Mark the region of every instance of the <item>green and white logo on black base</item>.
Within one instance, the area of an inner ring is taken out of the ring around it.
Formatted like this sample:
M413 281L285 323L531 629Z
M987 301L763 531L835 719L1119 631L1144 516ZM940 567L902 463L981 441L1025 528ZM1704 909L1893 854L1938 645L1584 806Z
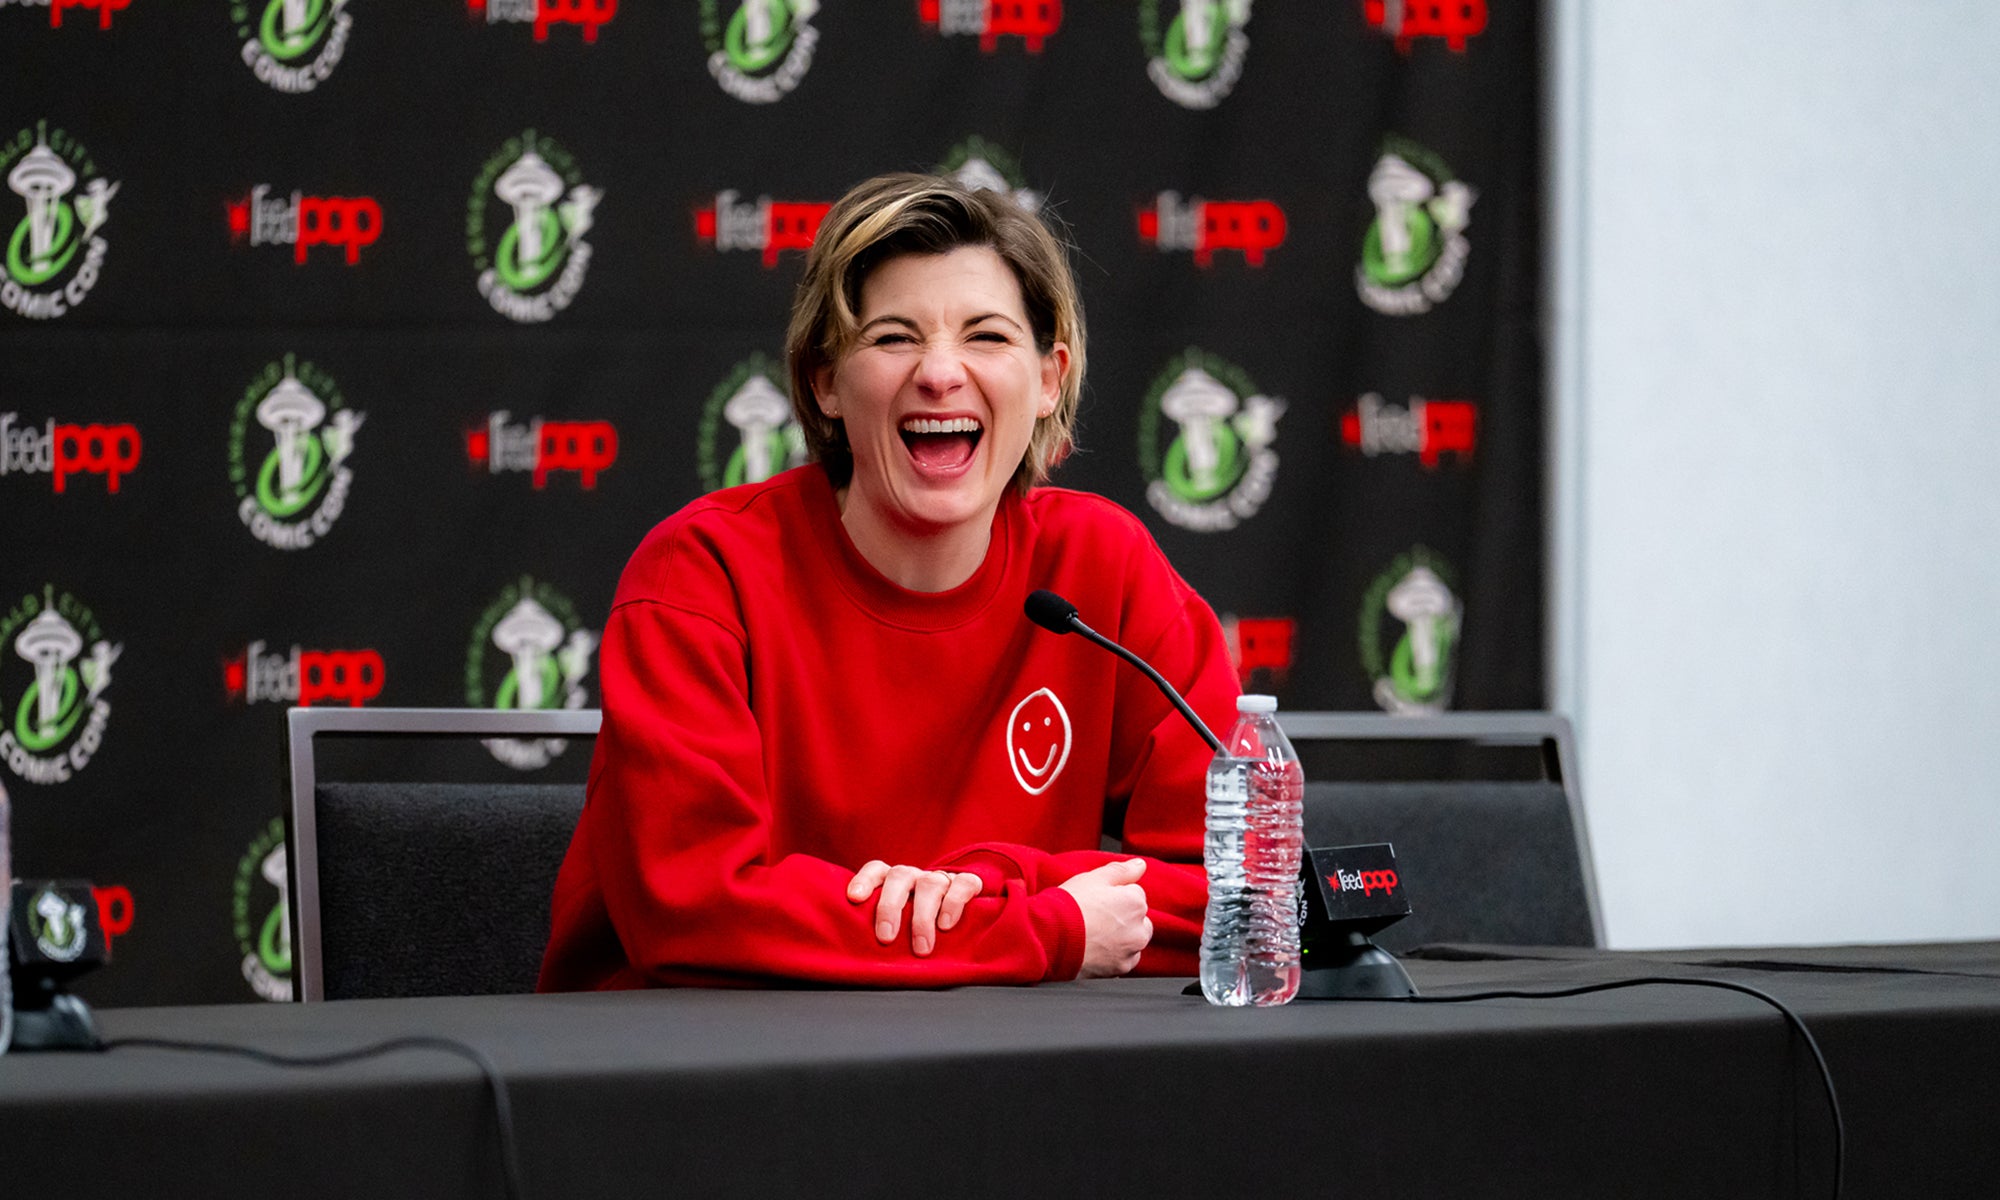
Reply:
M258 79L279 92L294 94L309 92L328 79L343 56L352 31L353 16L345 11L349 0L231 0L231 18L242 41L240 56Z
M293 998L292 949L288 907L288 865L284 819L275 817L251 842L237 864L232 892L233 931L241 954L241 973L256 995L267 1001L288 1002Z
M119 185L102 177L90 152L63 129L41 121L31 128L22 128L0 144L0 177L25 206L25 213L6 236L4 260L0 260L0 306L29 319L44 320L62 317L83 301L97 283L109 248L100 233Z
M803 431L796 421L788 397L783 363L755 353L735 367L710 394L702 413L697 442L698 471L705 492L760 481L806 462L807 451Z
M1244 29L1250 18L1251 0L1140 0L1138 12L1140 38L1148 58L1147 74L1165 97L1187 109L1200 110L1212 109L1228 96L1241 77L1250 42Z
M303 550L323 539L343 512L353 484L353 471L347 464L366 416L347 407L333 378L313 363L287 353L281 362L269 363L249 385L233 411L229 435L229 476L236 494L238 517L257 540L281 550Z
M554 588L525 576L517 584L506 587L484 611L473 629L466 658L466 700L469 707L504 709L581 709L590 704L585 684L598 642L597 633L583 627L572 603ZM546 765L566 749L566 738L519 739L493 738L483 742L496 759L518 770L536 770Z
M1369 178L1368 193L1377 213L1364 235L1361 258L1355 273L1358 295L1368 307L1392 317L1420 315L1447 300L1463 278L1471 248L1465 233L1478 192L1457 179L1439 156L1407 138L1386 138L1381 155Z
M700 12L702 36L709 55L707 68L726 93L747 103L775 103L798 87L811 65L819 33L809 23L819 8L819 0L701 0Z
M1193 347L1169 360L1143 398L1139 418L1139 462L1147 480L1146 499L1169 523L1198 532L1224 532L1253 517L1268 499L1278 471L1277 423L1287 409L1285 400L1262 394L1243 368Z
M40 785L64 784L90 762L101 746L112 708L105 694L112 681L112 668L122 653L122 645L107 641L91 609L73 595L46 585L40 594L29 593L12 602L0 617L0 727L0 761L23 782Z
M585 184L574 158L557 143L531 129L507 141L484 165L474 181L467 211L467 249L477 273L477 290L499 314L527 325L547 321L572 304L584 283L593 249L586 239L603 192Z
M1386 712L1407 715L1440 714L1450 706L1463 608L1451 584L1455 573L1432 551L1420 544L1394 560L1372 583L1363 600L1359 621L1359 649L1362 666L1372 680L1374 699Z

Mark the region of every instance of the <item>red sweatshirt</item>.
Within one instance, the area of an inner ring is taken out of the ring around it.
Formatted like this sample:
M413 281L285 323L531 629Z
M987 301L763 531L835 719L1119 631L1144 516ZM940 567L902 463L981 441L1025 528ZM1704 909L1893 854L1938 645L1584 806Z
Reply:
M1030 591L1046 587L1074 601L1084 622L1150 660L1217 730L1227 727L1237 690L1218 622L1132 515L1101 497L1050 487L1002 499L985 562L963 586L935 595L901 589L870 566L846 536L827 475L815 464L698 500L650 532L623 573L599 651L604 713L583 814L557 881L541 991L783 979L896 987L1031 982L1075 977L1085 952L1082 913L1060 882L1122 856L1098 850L1101 829L1122 810L1125 849L1152 859L1142 879L1156 932L1138 971L1193 975L1206 889L1200 861L1206 747L1143 675L1093 646L1034 627L1021 612ZM888 946L873 936L874 900L850 904L844 888L861 864L873 860L978 873L985 887L924 959L909 949L908 922Z

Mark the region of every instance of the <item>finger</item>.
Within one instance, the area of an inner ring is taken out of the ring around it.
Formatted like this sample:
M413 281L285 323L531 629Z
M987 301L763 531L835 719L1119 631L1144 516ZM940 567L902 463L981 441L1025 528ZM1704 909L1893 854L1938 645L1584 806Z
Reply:
M1141 925L1141 948L1149 946L1154 934L1154 926L1150 918L1142 918Z
M935 945L940 906L949 886L949 880L943 872L930 871L919 875L914 885L911 903L911 943L913 952L918 956L927 956Z
M938 925L941 930L947 930L956 926L962 916L965 905L983 891L981 878L976 874L968 872L951 873L951 884L947 890L939 912Z
M890 869L889 864L880 860L871 860L856 873L847 886L846 893L851 903L860 903L866 900L881 884Z
M1146 864L1144 859L1134 858L1107 863L1091 871L1109 885L1134 884L1144 873Z
M909 899L912 888L919 874L916 868L900 865L890 868L881 886L877 908L875 931L878 940L886 944L895 939L901 927L902 912Z

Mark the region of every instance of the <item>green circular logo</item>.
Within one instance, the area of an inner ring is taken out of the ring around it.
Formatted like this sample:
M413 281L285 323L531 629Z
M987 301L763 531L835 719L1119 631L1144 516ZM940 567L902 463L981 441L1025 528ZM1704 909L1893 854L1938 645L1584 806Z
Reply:
M1393 561L1376 577L1364 596L1359 621L1359 649L1362 666L1374 683L1374 697L1385 711L1406 714L1437 713L1448 708L1464 607L1452 587L1453 572L1436 553L1419 544Z
M259 41L266 52L281 62L288 62L308 54L325 35L332 22L334 6L326 0L268 0L258 26Z
M760 481L807 461L805 434L792 415L783 363L756 352L731 371L711 392L703 408L696 442L697 470L705 492Z
M0 760L26 783L61 784L86 765L100 748L112 707L106 693L123 646L107 641L91 609L71 593L60 593L47 584L40 593L25 593L0 616L0 697L14 698L0 707Z
M266 1001L287 1002L293 998L293 953L289 927L288 886L289 867L283 818L273 818L251 842L237 864L232 891L232 926L241 956L241 974L257 995Z

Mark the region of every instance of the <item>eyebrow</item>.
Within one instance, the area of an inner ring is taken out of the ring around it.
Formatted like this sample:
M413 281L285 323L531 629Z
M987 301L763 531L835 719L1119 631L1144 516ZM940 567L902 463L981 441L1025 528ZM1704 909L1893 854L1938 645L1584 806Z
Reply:
M969 329L987 320L1002 320L1018 330L1023 328L1020 323L1005 313L998 311L979 314L968 318L962 324L961 329ZM865 331L875 325L886 323L901 326L914 331L918 330L918 323L908 318L890 313L870 319L861 326L861 331Z

